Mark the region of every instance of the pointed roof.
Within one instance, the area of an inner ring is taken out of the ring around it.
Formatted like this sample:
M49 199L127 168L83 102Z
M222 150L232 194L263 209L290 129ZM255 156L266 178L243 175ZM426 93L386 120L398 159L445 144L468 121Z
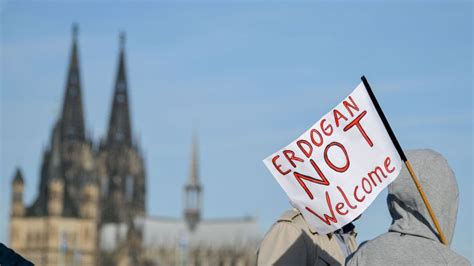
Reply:
M130 146L132 142L131 129L131 125L128 100L126 71L125 64L125 33L120 33L120 45L119 60L114 94L112 102L112 109L110 117L107 139L107 145L120 144L124 144Z
M17 168L12 182L15 184L18 183L20 184L24 184L24 179L20 168Z
M74 140L85 141L85 131L83 111L81 89L79 65L77 40L78 34L78 28L77 24L73 24L72 33L72 48L71 50L69 66L66 83L66 87L64 97L63 108L61 118L61 140Z
M189 175L188 186L200 186L199 177L199 167L198 148L197 135L194 131L193 136L192 145L190 170Z

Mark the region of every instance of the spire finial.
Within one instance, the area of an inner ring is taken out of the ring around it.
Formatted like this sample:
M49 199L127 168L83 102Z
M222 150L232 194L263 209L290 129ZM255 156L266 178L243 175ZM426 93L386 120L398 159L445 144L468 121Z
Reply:
M73 37L76 41L79 32L79 28L77 23L73 23L72 26L72 31Z
M17 169L16 169L13 181L13 183L19 183L23 184L24 182L22 173L20 168L18 166Z
M120 46L121 50L124 50L125 47L126 35L124 31L122 31L119 36L120 42Z
M200 184L198 178L199 180L198 166L199 168L198 161L198 142L197 131L195 127L193 130L191 157L191 163L189 180L189 184L196 185Z

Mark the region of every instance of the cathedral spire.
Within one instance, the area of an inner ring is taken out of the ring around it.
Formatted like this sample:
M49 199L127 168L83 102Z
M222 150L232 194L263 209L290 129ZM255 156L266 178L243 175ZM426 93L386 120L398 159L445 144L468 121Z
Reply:
M130 146L132 141L131 130L131 125L128 100L127 85L125 62L125 33L120 33L120 44L119 61L116 80L111 113L110 118L107 139L107 144L111 145L114 144L125 144Z
M66 83L66 87L61 118L61 140L74 140L85 141L85 131L82 102L80 77L77 40L78 36L78 28L77 24L73 24L72 31L72 50L71 50L69 66Z
M194 186L199 186L199 179L198 150L197 136L196 133L193 133L192 147L191 162L189 176L188 184Z

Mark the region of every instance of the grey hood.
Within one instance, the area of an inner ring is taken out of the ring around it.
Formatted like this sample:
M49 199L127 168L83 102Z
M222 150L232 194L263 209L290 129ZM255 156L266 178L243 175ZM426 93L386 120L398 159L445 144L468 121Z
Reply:
M425 193L438 220L448 242L451 243L453 237L458 207L459 194L456 180L452 170L443 156L433 150L426 149L422 150L411 150L406 153L408 159L411 163ZM389 231L428 238L436 241L440 241L437 231L425 205L406 167L403 167L400 174L393 183L389 184L387 201L390 213L393 220L391 225Z
M381 235L360 245L358 250L347 258L346 265L443 265L470 265L469 261L441 243L437 232L425 205L406 167L403 165L400 175L389 185L387 203L393 220L388 232ZM453 236L458 208L458 189L454 174L447 162L441 155L431 150L413 150L406 153L409 160L416 174L446 237L450 245Z

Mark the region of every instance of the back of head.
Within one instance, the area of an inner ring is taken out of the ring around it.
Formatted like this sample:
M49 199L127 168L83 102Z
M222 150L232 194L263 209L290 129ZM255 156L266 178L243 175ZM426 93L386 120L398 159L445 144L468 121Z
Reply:
M438 233L423 201L406 167L403 167L399 176L388 186L388 207L393 220L388 233L383 234L372 240L365 242L347 261L346 265L470 265L467 260L453 251L441 244ZM430 150L413 150L405 152L411 163L425 193L445 235L450 244L454 231L458 206L458 188L454 174L447 162L440 154Z
M428 149L422 150L411 150L406 153L409 161L410 161L432 208L450 245L454 232L455 225L458 207L458 188L454 173L443 156L436 152ZM390 231L427 238L432 240L439 241L439 236L437 231L425 205L407 169L403 167L402 171L395 181L389 185L389 192L387 200L388 206L393 220Z

